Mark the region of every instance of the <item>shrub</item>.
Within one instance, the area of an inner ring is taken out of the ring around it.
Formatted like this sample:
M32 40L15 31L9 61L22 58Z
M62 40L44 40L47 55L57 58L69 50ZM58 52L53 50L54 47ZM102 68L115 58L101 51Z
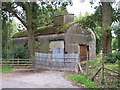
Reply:
M7 59L7 55L9 59L10 58L19 58L23 59L28 58L28 46L26 45L15 45L15 46L7 51L6 49L4 50L2 50L2 57L3 59Z
M120 52L119 51L117 52L111 53L106 56L105 59L105 63L114 63L118 60L120 60Z
M12 55L15 57L13 58L24 58L22 59L28 58L28 47L23 45L18 45L14 46L14 47L12 51Z

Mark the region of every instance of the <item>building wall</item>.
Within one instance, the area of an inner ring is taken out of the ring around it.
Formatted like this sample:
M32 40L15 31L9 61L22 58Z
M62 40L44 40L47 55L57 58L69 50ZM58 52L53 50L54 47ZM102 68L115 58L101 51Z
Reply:
M28 43L28 38L26 37L22 37L20 38L14 38L12 39L13 45L21 45L19 44L26 45L24 44Z
M74 14L67 14L63 15L57 16L53 19L53 24L56 25L61 25L71 22L75 21L74 20Z
M96 39L94 34L91 30L83 29L79 27L77 27L77 24L73 24L67 31L65 35L65 52L68 53L80 53L78 52L79 44L85 44L89 45L89 59L95 59L96 57Z
M35 47L36 45L36 49L34 49L38 52L45 53L51 52L50 47L50 41L55 41L64 40L64 34L55 34L51 35L45 35L36 37L38 38L38 42L37 40Z
M35 41L35 51L38 52L43 53L47 53L51 52L50 47L50 41L55 41L64 40L65 42L65 53L78 53L78 50L79 44L85 44L89 45L89 59L95 59L96 57L96 38L93 32L91 31L93 30L83 29L79 27L77 27L77 23L76 25L75 23L71 25L66 32L66 33L59 34L55 34L47 35L37 36L38 41ZM15 38L13 41L14 44L25 44L27 42L27 38L25 37L23 38Z

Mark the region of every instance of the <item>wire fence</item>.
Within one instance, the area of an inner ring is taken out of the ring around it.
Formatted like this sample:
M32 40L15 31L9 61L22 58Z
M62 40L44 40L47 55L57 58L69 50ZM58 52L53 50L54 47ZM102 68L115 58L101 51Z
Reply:
M70 54L58 54L44 53L35 53L35 57L34 66L37 68L43 68L55 70L59 70L70 71L75 71L75 68L77 64L78 60L78 54L72 54L74 53Z

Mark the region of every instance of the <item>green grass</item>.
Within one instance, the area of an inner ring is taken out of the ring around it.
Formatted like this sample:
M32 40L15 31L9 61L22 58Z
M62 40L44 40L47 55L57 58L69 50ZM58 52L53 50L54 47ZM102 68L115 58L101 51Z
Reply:
M12 67L8 66L3 66L1 72L4 73L9 73L13 71Z
M70 74L65 77L70 80L71 80L76 83L81 85L85 85L85 87L90 88L98 88L97 84L86 78L85 76L77 74Z

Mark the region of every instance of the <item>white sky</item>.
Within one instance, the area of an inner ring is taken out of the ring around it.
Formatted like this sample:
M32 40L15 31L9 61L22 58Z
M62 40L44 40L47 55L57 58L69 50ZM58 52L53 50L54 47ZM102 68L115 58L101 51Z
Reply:
M100 0L96 0L95 4L93 5L91 5L89 1L91 0L84 0L86 1L82 3L82 2L79 1L81 0L73 0L73 5L71 6L67 6L67 9L69 13L72 13L76 15L76 16L81 15L83 15L87 12L91 14L92 13L94 13L95 9L94 10L94 6L98 5L98 1Z

